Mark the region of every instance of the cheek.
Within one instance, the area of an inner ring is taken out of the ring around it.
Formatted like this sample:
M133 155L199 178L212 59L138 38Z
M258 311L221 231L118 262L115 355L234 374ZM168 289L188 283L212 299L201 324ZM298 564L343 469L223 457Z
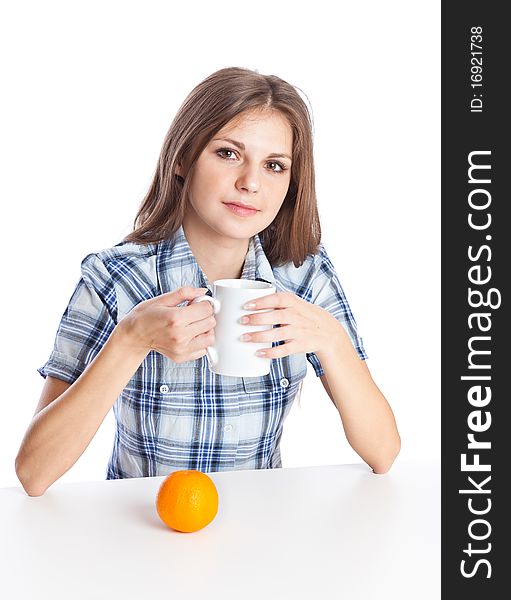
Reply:
M281 208L284 202L285 194L286 189L282 190L280 190L278 195L274 196L273 200L272 198L271 206L268 207L273 216L271 217L273 218L277 215Z
M273 195L276 202L282 203L288 191L290 184L290 177L285 177L287 178L282 178L282 180L275 183L273 190Z
M194 203L201 204L205 202L211 197L211 193L218 187L218 179L210 169L204 168L200 172L200 176L195 176L191 182L190 191L190 196Z

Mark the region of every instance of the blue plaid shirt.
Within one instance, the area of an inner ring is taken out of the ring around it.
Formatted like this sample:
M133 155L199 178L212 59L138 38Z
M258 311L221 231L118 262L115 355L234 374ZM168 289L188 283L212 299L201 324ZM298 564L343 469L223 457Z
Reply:
M316 355L300 353L272 360L270 374L259 377L227 377L210 372L206 357L178 364L156 351L150 351L113 405L116 429L112 453L107 468L107 479L168 475L174 469L196 469L204 472L281 467L280 443L284 423L307 371L307 359L319 377L324 373ZM81 276L58 326L54 347L48 360L38 371L45 378L48 374L72 384L95 357L121 319L138 303L184 286L212 288L191 250L181 226L172 238L149 246L124 242L85 257L81 264ZM322 243L318 255L309 255L298 269L292 262L272 269L257 234L250 241L241 278L261 279L275 284L277 291L289 291L329 311L343 324L361 359L366 356L353 316L333 266Z

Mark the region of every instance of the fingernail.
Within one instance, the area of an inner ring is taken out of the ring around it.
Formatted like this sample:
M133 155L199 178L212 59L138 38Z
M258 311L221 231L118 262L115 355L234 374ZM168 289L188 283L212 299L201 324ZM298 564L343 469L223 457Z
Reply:
M251 338L250 334L244 334L240 336L241 341L249 341Z
M246 310L252 309L255 308L256 304L254 302L251 302L247 303L242 307Z
M240 318L240 322L243 324L245 324L249 323L250 319L248 318L250 317L244 316Z
M266 351L264 350L259 350L254 354L257 356L264 356L266 355Z

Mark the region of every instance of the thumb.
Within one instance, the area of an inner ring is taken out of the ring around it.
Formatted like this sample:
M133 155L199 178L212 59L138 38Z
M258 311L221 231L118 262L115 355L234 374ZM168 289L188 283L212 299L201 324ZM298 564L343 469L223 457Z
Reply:
M188 286L184 286L156 297L156 302L164 306L174 307L188 300L192 300L204 294L208 291L208 288L196 288Z

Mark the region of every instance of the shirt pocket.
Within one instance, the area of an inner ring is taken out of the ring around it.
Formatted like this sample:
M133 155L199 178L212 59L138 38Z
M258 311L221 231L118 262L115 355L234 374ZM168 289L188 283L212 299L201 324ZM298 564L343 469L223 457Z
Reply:
M202 390L200 361L188 361L184 363L175 363L163 356L163 365L159 382L159 399L158 436L163 444L173 456L179 447L183 450L189 447L193 440L197 414L197 408Z
M272 463L272 457L277 450L285 420L290 411L307 371L307 367L305 354L295 354L287 357L272 359L270 373L265 376L257 378L243 378L243 384L246 392L250 397L250 412L244 415L245 419L240 422L240 438L249 440L253 447L253 451L249 458L265 468ZM275 465L280 461L276 454ZM255 447L256 436L260 440Z
M196 361L190 361L183 363L175 363L168 358L155 351L151 351L147 356L126 386L123 393L125 410L129 404L130 411L139 413L139 421L147 423L147 427L154 432L159 432L163 421L167 429L178 417L184 414L191 414L193 410L194 400L200 392L200 369Z
M248 394L261 393L268 395L282 395L287 400L294 398L307 372L307 364L306 355L302 353L298 353L285 357L276 359L272 359L270 372L268 375L257 378L242 378L244 390Z

